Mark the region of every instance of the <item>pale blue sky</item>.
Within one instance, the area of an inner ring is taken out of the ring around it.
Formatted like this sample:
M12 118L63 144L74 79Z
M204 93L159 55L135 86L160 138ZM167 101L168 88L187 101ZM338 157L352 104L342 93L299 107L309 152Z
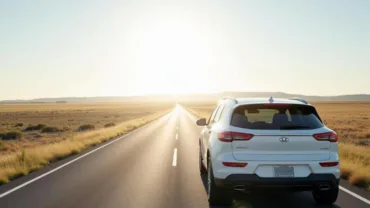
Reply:
M92 0L34 1L0 0L0 99L23 99L45 97L122 95L230 91L278 91L313 95L331 95L361 93L370 93L370 1L311 0L303 1L259 1L214 1L100 1Z

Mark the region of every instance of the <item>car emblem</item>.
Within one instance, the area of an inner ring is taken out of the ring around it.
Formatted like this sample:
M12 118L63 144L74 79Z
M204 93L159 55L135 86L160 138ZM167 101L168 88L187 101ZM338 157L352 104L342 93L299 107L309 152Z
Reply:
M280 142L288 142L289 140L290 139L286 137L282 137L278 140L280 140Z

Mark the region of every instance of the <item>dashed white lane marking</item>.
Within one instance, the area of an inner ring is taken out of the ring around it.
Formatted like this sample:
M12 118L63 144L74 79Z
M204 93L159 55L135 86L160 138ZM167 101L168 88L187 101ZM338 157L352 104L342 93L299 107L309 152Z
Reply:
M175 139L178 140L178 134L176 134Z
M352 192L349 190L341 186L340 185L339 189L347 193L360 200L370 205L370 200L365 199L367 198L362 197L359 195L353 192Z
M177 163L177 148L174 149L173 159L172 166L176 167Z

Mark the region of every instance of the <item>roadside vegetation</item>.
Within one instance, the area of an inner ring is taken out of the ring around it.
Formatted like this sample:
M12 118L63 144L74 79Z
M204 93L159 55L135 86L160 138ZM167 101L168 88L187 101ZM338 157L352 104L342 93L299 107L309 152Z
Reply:
M0 183L6 183L15 178L25 175L46 165L51 162L56 161L71 155L76 154L85 149L114 138L137 128L166 114L173 106L170 104L117 104L33 104L11 105L1 105L0 110Z
M370 190L370 115L370 102L317 102L312 104L314 104L325 124L330 128L336 131L339 137L339 146L341 177L348 180L351 184L366 188L366 189ZM209 118L211 113L216 104L188 103L183 104L190 112L198 117Z

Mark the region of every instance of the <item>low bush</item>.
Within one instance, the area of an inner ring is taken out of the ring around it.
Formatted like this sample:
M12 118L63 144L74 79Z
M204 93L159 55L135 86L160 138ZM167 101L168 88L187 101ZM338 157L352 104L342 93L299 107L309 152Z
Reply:
M91 124L83 124L85 125L81 125L78 129L78 131L88 131L96 129L95 128L95 126Z
M115 126L116 124L112 122L108 123L103 126L106 128Z
M22 137L22 133L18 131L12 131L8 132L0 133L0 138L3 140L11 140L20 139Z
M57 127L46 126L48 127L44 127L41 131L43 133L53 133L62 132L65 130L61 129L60 129Z
M23 123L17 123L17 125L16 123L14 127L22 127L23 125Z
M46 127L48 127L44 124L40 124L36 125L29 125L26 129L25 127L24 131L34 131L41 130Z

